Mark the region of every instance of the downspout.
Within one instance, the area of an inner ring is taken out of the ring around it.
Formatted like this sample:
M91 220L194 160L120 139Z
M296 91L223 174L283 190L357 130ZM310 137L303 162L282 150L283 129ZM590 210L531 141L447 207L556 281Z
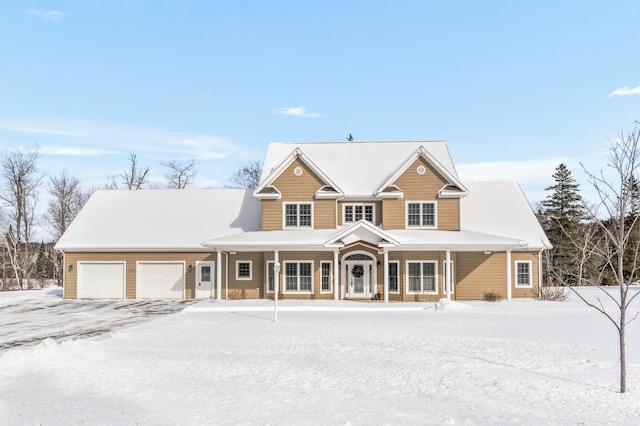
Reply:
M228 278L228 270L229 272L228 261L229 253L227 252L222 252L225 256L225 299L229 301L228 283L229 285Z

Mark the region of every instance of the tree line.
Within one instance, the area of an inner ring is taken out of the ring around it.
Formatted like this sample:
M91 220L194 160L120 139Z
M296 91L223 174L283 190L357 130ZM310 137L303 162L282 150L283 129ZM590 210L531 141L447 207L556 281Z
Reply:
M39 288L51 279L61 286L63 261L62 254L56 252L53 247L69 226L94 191L100 189L117 189L136 190L161 188L161 184L149 182L150 167L141 165L135 153L130 152L127 166L121 174L110 176L102 187L86 189L82 187L80 179L63 170L57 174L48 176L38 168L39 151L37 146L27 151L8 151L0 156L0 252L1 259L0 290ZM192 187L197 173L198 160L172 161L159 163L164 167L165 188L184 189ZM226 187L235 188L254 188L258 185L262 169L260 162L254 162L237 171L230 179ZM52 240L45 243L34 241L35 232L39 226L48 231ZM48 194L48 204L43 208L37 204L43 191Z

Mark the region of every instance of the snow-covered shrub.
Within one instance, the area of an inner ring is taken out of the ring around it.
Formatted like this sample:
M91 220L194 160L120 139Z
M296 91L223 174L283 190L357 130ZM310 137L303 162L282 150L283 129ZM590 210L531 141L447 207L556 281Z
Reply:
M553 301L566 301L569 295L568 291L565 287L557 286L542 286L540 292L536 296L536 300Z

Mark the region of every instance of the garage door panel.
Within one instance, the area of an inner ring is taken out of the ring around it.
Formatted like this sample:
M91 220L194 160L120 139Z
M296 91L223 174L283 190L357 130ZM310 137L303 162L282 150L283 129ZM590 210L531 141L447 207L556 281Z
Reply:
M180 299L184 298L185 279L184 266L184 262L139 262L137 266L137 298L148 299Z
M124 298L125 290L125 262L78 262L78 281L77 298Z

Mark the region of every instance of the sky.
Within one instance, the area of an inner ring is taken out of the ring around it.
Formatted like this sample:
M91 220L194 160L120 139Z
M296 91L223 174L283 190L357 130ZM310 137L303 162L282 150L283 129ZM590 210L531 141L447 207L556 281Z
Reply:
M198 160L196 187L223 187L238 168L263 159L270 141L344 141L350 133L356 141L399 140L446 140L459 175L464 180L519 181L532 206L546 197L554 169L564 161L589 197L589 186L580 164L595 172L605 167L610 141L631 130L640 116L639 1L572 1L334 1L76 0L46 1L4 0L0 5L0 152L39 147L41 171L52 177L64 170L80 179L85 188L99 187L128 168L130 152L135 153L140 165L150 167L151 180L163 186L166 161Z

